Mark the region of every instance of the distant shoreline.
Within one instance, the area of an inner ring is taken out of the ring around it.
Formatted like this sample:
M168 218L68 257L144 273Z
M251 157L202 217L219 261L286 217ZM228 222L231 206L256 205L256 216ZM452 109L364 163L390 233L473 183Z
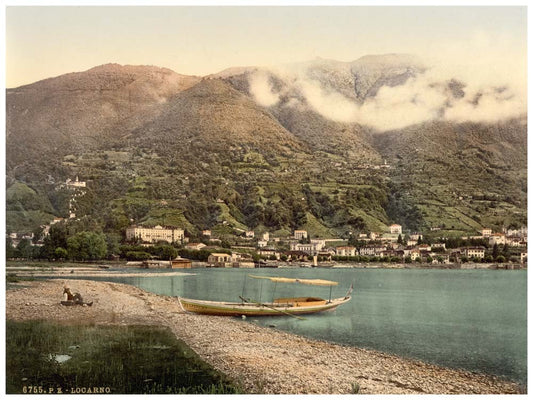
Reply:
M102 263L73 263L39 262L9 261L6 267L6 274L9 276L25 278L30 277L40 278L53 277L71 278L116 277L130 277L177 276L194 275L196 269L210 268L203 262L192 262L192 268L140 268L140 265L129 265L119 262L109 263L106 268L102 268ZM292 263L283 263L252 269L259 270L310 269L314 268L333 269L383 269L406 270L527 270L527 263L522 264L518 263L511 264L479 263L447 264L438 264L416 263L409 264L401 263L381 263L371 262L365 263L337 262L332 265L320 263L315 267L308 264ZM144 271L130 271L138 268Z

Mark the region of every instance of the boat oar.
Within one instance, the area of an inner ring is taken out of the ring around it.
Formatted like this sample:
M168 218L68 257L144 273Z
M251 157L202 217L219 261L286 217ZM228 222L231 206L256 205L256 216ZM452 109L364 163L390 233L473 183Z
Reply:
M255 304L269 308L273 310L300 320L305 320L305 318L292 314L283 310L280 310L263 303L253 301L249 299L246 299L241 296L239 296L242 301L247 303L251 303Z

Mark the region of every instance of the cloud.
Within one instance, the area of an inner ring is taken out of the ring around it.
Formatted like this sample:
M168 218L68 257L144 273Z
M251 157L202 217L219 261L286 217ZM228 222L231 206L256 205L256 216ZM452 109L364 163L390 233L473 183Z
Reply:
M397 86L382 86L373 97L367 97L362 103L351 97L334 89L335 85L324 84L316 73L308 74L308 64L272 69L268 71L286 83L279 93L271 87L266 73L254 74L250 80L251 92L259 103L268 107L279 103L281 96L289 98L292 105L304 101L315 111L324 117L342 123L356 123L369 126L381 131L404 128L410 125L437 120L456 122L495 122L524 115L527 111L527 65L526 48L504 35L497 36L479 32L460 43L454 42L436 44L434 54L418 55L422 60L427 60L427 69ZM351 76L349 66L339 63L338 69L332 72L338 76L347 79ZM451 81L460 86L461 96L449 86Z
M267 73L263 71L257 71L249 78L250 90L251 94L252 94L257 102L261 105L267 107L273 106L279 102L279 95L274 92L271 86L269 81L269 77Z

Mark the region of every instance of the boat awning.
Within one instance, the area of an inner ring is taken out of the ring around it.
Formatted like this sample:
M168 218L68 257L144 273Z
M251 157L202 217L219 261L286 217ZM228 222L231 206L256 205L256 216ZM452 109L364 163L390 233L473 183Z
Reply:
M305 279L295 278L277 277L263 276L249 275L250 277L258 279L267 279L273 282L292 283L300 283L310 285L329 286L333 286L338 285L338 282L320 279Z

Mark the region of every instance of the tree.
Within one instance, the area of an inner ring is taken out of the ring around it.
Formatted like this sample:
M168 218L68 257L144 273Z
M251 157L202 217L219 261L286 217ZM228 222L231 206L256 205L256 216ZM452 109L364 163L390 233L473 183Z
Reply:
M55 258L59 260L66 259L68 255L68 254L67 250L61 247L57 247L54 252Z
M9 237L7 238L6 239L6 259L16 258L16 250L14 246L13 247L13 242L11 238Z
M403 244L403 239L401 234L399 234L397 239L397 243L399 244Z
M510 257L510 249L508 244L506 243L503 247L502 251L502 255L507 259L511 258Z
M105 235L107 250L107 258L109 258L120 253L120 239L121 239L120 235L112 233L110 233Z
M495 259L500 255L500 252L497 244L495 244L493 245L492 254L492 258Z
M427 257L426 259L427 263L431 263L433 262L433 258L431 256L427 256Z
M29 239L22 239L19 243L16 248L16 255L19 257L26 259L31 259L33 255L33 251L31 243Z
M90 260L96 260L104 258L106 256L107 250L105 235L98 233L84 231L68 238L67 243L68 254L72 259L81 261Z
M41 240L43 237L44 236L43 229L42 227L38 227L33 230L33 242L35 243Z
M164 245L156 247L156 253L159 258L159 259L166 260L170 260L176 258L178 254L178 250L172 246L167 245Z

